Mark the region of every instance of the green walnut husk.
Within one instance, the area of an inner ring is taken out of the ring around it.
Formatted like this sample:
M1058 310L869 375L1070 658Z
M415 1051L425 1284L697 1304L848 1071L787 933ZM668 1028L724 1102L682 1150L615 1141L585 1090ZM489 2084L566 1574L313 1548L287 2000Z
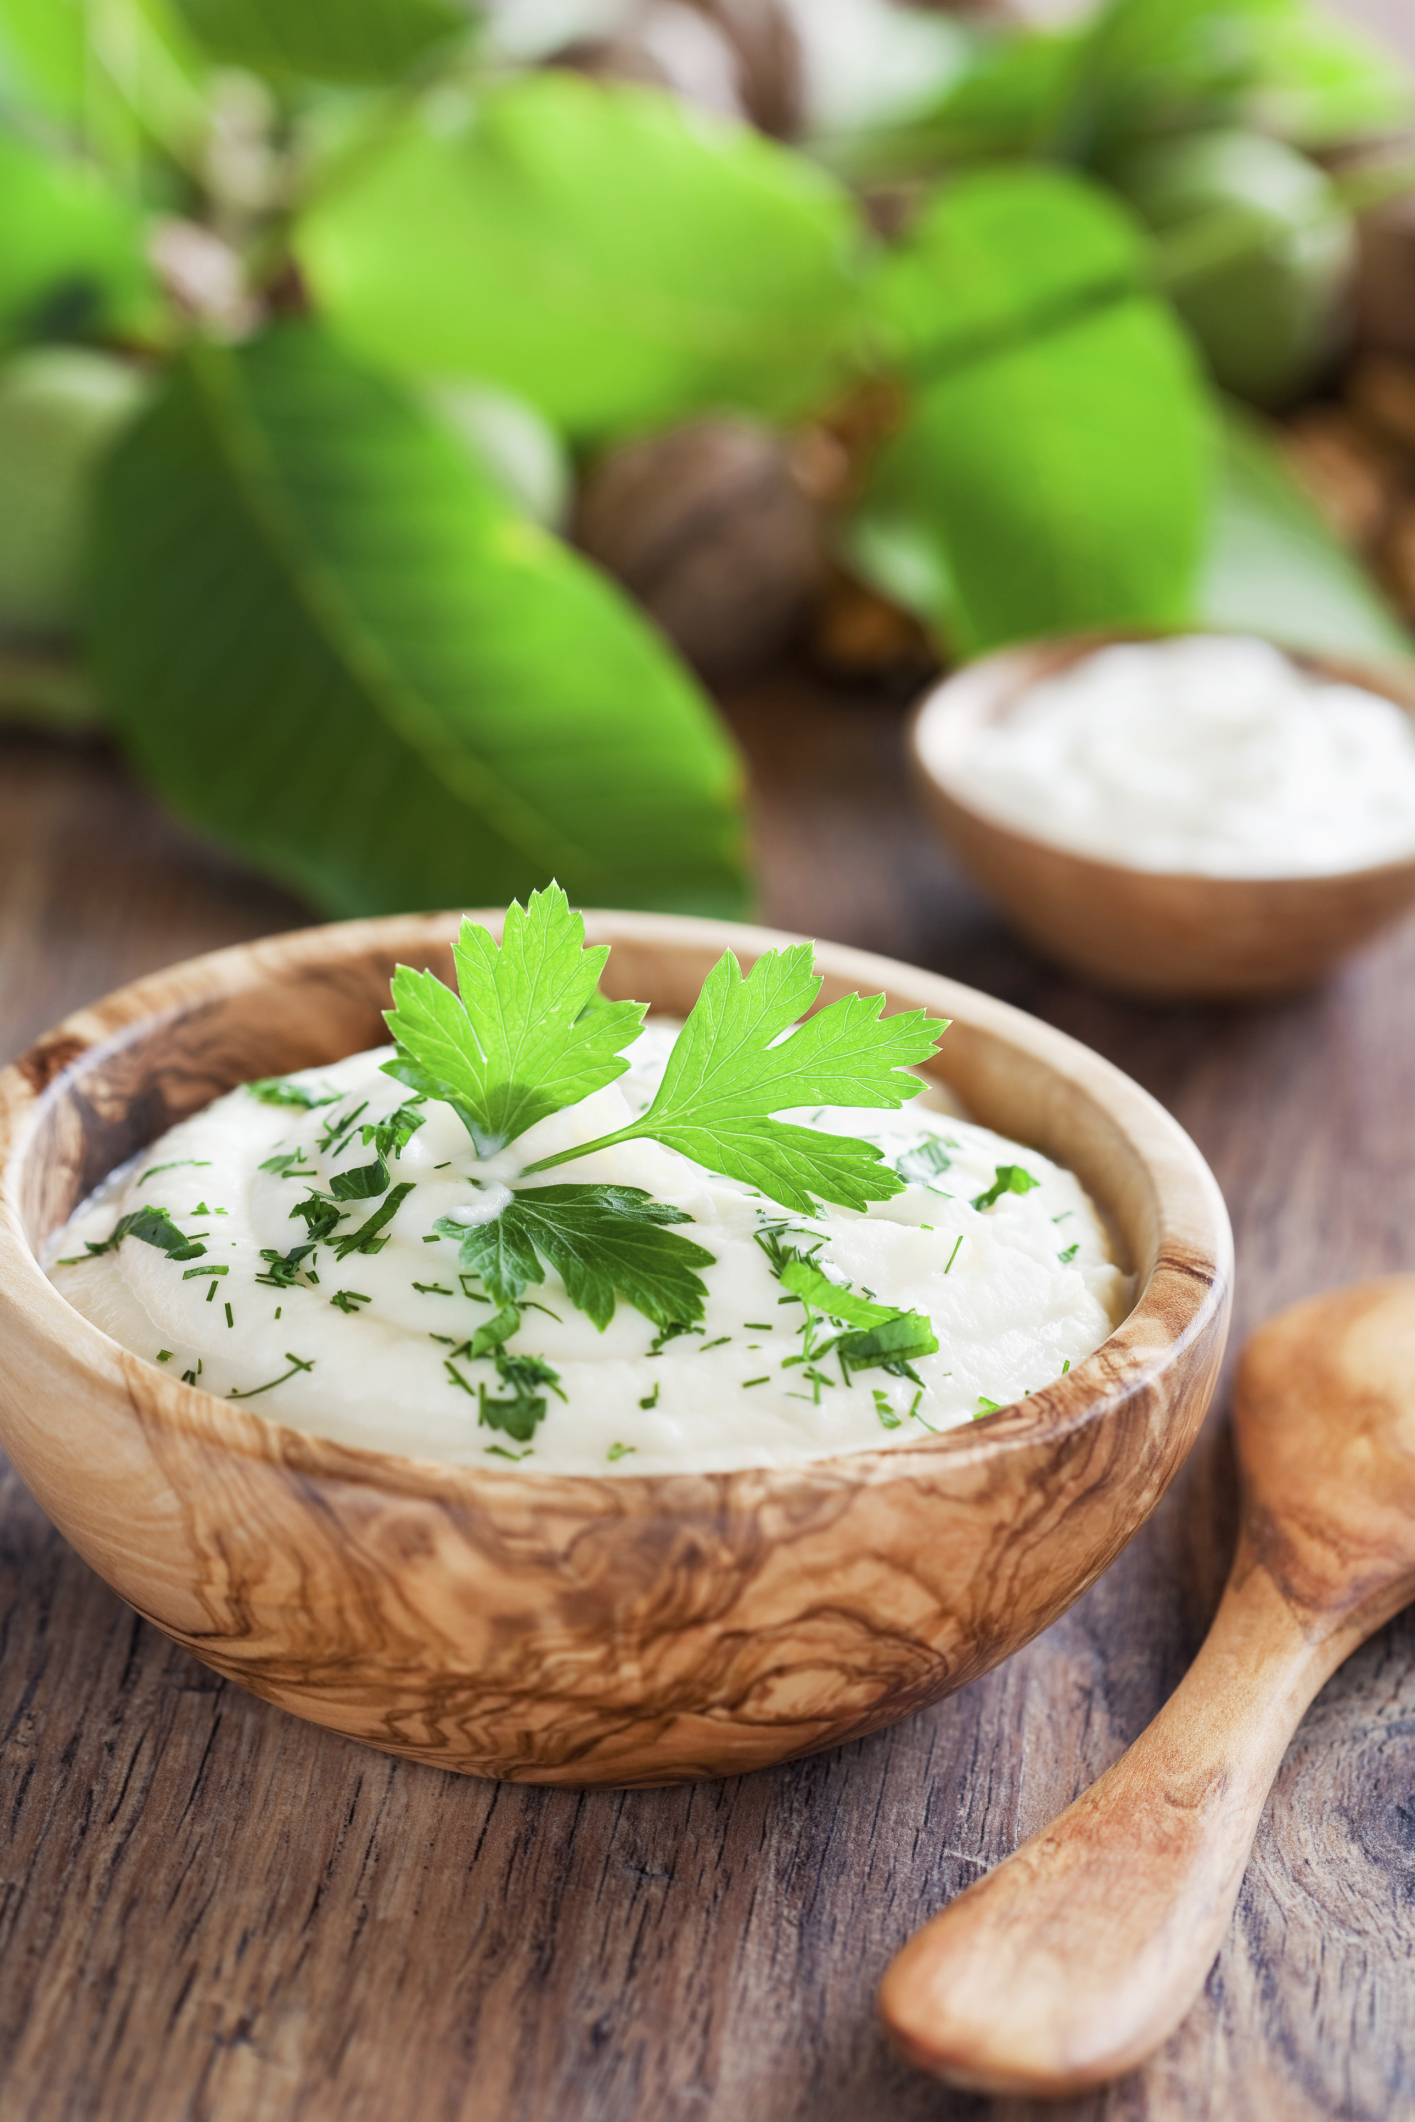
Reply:
M100 458L148 393L146 379L132 364L93 348L48 345L19 352L0 366L0 635L42 637L64 636L76 627L79 572L88 531L93 473Z
M1305 394L1340 348L1344 325L1344 298L1354 258L1354 230L1350 217L1340 209L1327 176L1298 151L1264 135L1233 129L1214 129L1150 141L1125 157L1109 174L1153 229L1169 233L1231 211L1237 221L1250 216L1255 242L1245 255L1229 258L1182 280L1171 292L1220 386L1262 407L1282 407Z

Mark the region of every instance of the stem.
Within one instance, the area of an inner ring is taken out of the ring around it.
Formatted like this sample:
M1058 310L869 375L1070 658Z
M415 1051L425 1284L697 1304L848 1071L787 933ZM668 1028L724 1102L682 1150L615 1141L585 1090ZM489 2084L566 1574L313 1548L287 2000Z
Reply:
M648 1138L637 1125L625 1129L571 1149L566 1149L541 1159L523 1168L522 1177L532 1175L629 1140Z

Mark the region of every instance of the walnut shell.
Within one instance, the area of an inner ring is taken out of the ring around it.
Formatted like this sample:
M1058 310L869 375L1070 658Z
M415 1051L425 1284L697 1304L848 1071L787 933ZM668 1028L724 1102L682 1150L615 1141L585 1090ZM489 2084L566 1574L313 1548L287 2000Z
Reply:
M591 470L580 495L575 532L582 547L629 589L705 676L736 675L768 660L798 631L817 592L824 568L821 522L793 473L790 448L776 434L743 418L710 418L627 443L605 455Z

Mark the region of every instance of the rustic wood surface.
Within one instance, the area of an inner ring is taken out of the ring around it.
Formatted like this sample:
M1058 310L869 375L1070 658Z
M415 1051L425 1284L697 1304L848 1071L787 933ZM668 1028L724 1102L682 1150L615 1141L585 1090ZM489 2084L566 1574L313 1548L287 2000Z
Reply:
M1302 1725L1267 1806L1231 1937L1195 2011L1154 2064L1107 2091L1053 2109L948 2092L892 2058L875 2026L872 1991L891 1953L946 1900L1055 1815L1128 1746L1181 1678L1215 1608L1234 1536L1232 1459L1216 1418L1169 1499L1102 1581L1035 1645L940 1707L838 1752L731 1782L656 1792L591 1794L480 1784L366 1752L229 1688L134 1617L75 1557L13 1476L0 1492L0 2110L5 2122L391 2122L1042 2122L1261 2122L1415 2114L1415 1615L1391 1622L1329 1683ZM1113 1001L1050 973L1011 940L951 868L904 792L904 705L794 679L740 692L732 706L760 787L764 918L942 970L1036 1011L1129 1069L1192 1131L1227 1191L1238 1238L1238 1338L1281 1304L1359 1276L1415 1266L1415 923L1386 936L1311 997L1242 1012L1158 1010ZM222 863L164 820L103 753L12 738L0 745L0 1047L12 1053L68 1009L121 981L202 948L298 923L306 911Z

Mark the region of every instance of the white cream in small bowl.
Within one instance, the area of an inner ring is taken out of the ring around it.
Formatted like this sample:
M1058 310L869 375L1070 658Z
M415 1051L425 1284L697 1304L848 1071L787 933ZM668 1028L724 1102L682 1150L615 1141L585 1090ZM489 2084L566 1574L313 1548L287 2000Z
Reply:
M960 860L1036 947L1082 975L1127 992L1167 998L1242 998L1303 987L1415 901L1415 673L1287 654L1264 640L1195 634L1165 638L1065 637L999 652L961 670L928 695L915 718L911 748L922 794Z
M1323 875L1415 857L1415 725L1392 700L1366 688L1324 677L1259 639L1201 635L1106 645L1024 690L1003 716L977 729L966 749L954 756L940 715L922 715L917 740L923 762L947 761L954 792L978 810L1015 830L1097 859L1157 872L1237 878Z

